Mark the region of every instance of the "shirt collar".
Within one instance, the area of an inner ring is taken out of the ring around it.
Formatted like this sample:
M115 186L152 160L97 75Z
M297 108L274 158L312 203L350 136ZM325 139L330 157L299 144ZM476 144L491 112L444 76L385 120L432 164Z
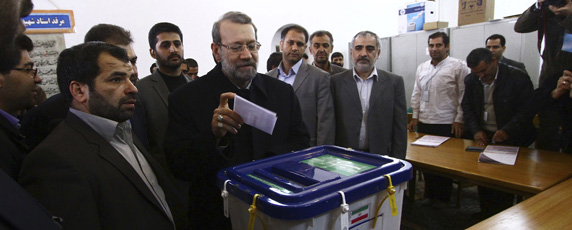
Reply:
M296 75L298 72L302 62L303 62L303 59L300 59L289 71L294 73L291 75ZM285 73L282 67L282 63L278 66L278 70L280 74L281 73L289 77L290 75L291 77L290 73Z
M1 109L0 110L0 115L6 118L12 125L16 125L19 121L19 119L12 115L6 112Z
M368 77L367 79L369 79L373 78L374 81L378 81L377 68L374 65L374 68L372 72ZM359 76L355 70L355 68L351 69L353 70L353 76L355 81L356 79L356 82L363 80Z
M76 109L70 107L70 112L74 113L77 116L91 127L108 142L112 141L117 130L123 132L130 131L130 125L129 120L119 123L115 121L105 118L91 114L85 113Z

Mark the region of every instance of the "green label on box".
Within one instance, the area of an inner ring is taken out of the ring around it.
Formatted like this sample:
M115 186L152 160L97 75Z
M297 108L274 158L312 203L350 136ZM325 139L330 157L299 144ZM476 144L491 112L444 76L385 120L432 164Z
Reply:
M342 158L326 154L321 156L305 160L300 162L319 168L332 172L334 172L346 176L350 176L375 168L375 166L363 163Z
M286 189L282 187L265 180L261 178L255 176L251 174L248 175L248 176L256 180L268 185L272 187L270 190L275 190L273 191L278 192L286 194L292 194L292 191Z

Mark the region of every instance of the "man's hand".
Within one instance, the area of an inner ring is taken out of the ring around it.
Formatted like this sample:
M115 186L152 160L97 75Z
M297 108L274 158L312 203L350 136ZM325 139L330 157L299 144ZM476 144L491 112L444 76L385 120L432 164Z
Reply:
M474 136L474 140L477 142L478 145L486 145L488 142L486 134L482 131L477 132Z
M408 125L407 128L410 132L415 132L418 124L418 119L412 119Z
M463 130L464 126L462 123L454 122L452 125L451 131L452 135L454 133L456 138L460 138L463 134L464 128Z
M509 137L508 133L502 130L497 130L493 136L492 141L500 143L505 141L510 138Z
M572 15L572 4L570 0L566 0L567 3L564 6L560 7L554 7L556 6L549 5L549 9L556 15L568 16ZM540 2L539 0L539 4L541 4Z
M220 103L218 108L214 110L212 119L211 124L211 128L213 133L217 140L225 136L228 131L234 134L238 133L238 130L244 122L239 115L229 108L228 101L230 99L234 99L235 93L228 92L221 94L220 99Z
M555 99L557 99L564 94L569 91L570 91L572 82L572 72L567 70L564 70L563 74L558 80L556 88L551 92L551 96Z

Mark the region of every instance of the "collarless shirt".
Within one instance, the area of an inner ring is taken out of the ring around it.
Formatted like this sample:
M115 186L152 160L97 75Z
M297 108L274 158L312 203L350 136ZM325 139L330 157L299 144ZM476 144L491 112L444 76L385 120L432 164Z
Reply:
M356 83L357 88L361 104L362 112L362 118L358 146L359 149L369 151L369 141L367 129L367 124L369 108L369 103L372 89L374 82L378 80L377 70L375 66L372 72L365 80L360 77L353 68L353 77Z
M483 126L482 128L490 132L496 132L497 130L496 114L495 114L493 97L494 91L496 87L496 82L498 75L499 70L497 67L497 71L494 79L490 85L482 81L481 82L483 86L484 99L483 110L484 111L483 118Z
M116 149L133 168L150 190L161 205L164 211L173 223L173 218L167 203L164 192L159 184L155 174L146 159L133 143L131 123L127 121L119 123L115 121L98 116L90 114L71 108L70 111L71 112L78 116L81 120L85 122Z
M464 80L466 76L470 73L470 70L462 60L451 57L447 57L435 66L429 60L418 66L416 74L414 87L411 99L411 105L413 113L412 118L419 119L420 122L428 124L453 124L454 122L463 123L463 113L461 104L465 89Z
M300 59L295 65L290 68L289 73L285 73L285 72L282 67L283 63L281 63L278 67L278 79L282 81L291 85L293 85L298 72L300 67L303 60L304 59Z

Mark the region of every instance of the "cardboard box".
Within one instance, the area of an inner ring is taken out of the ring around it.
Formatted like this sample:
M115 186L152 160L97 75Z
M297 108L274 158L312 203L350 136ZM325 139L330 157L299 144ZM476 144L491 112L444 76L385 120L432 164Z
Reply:
M437 29L444 28L448 27L448 22L436 21L438 22L434 22L424 23L423 28L423 30L433 30Z
M438 4L434 1L424 1L420 2L414 3L409 4L402 8L398 12L398 31L400 34L415 31L419 31L423 29L423 24L429 22L433 22L438 21Z
M488 21L494 19L494 0L459 0L458 23L459 26L476 23Z

